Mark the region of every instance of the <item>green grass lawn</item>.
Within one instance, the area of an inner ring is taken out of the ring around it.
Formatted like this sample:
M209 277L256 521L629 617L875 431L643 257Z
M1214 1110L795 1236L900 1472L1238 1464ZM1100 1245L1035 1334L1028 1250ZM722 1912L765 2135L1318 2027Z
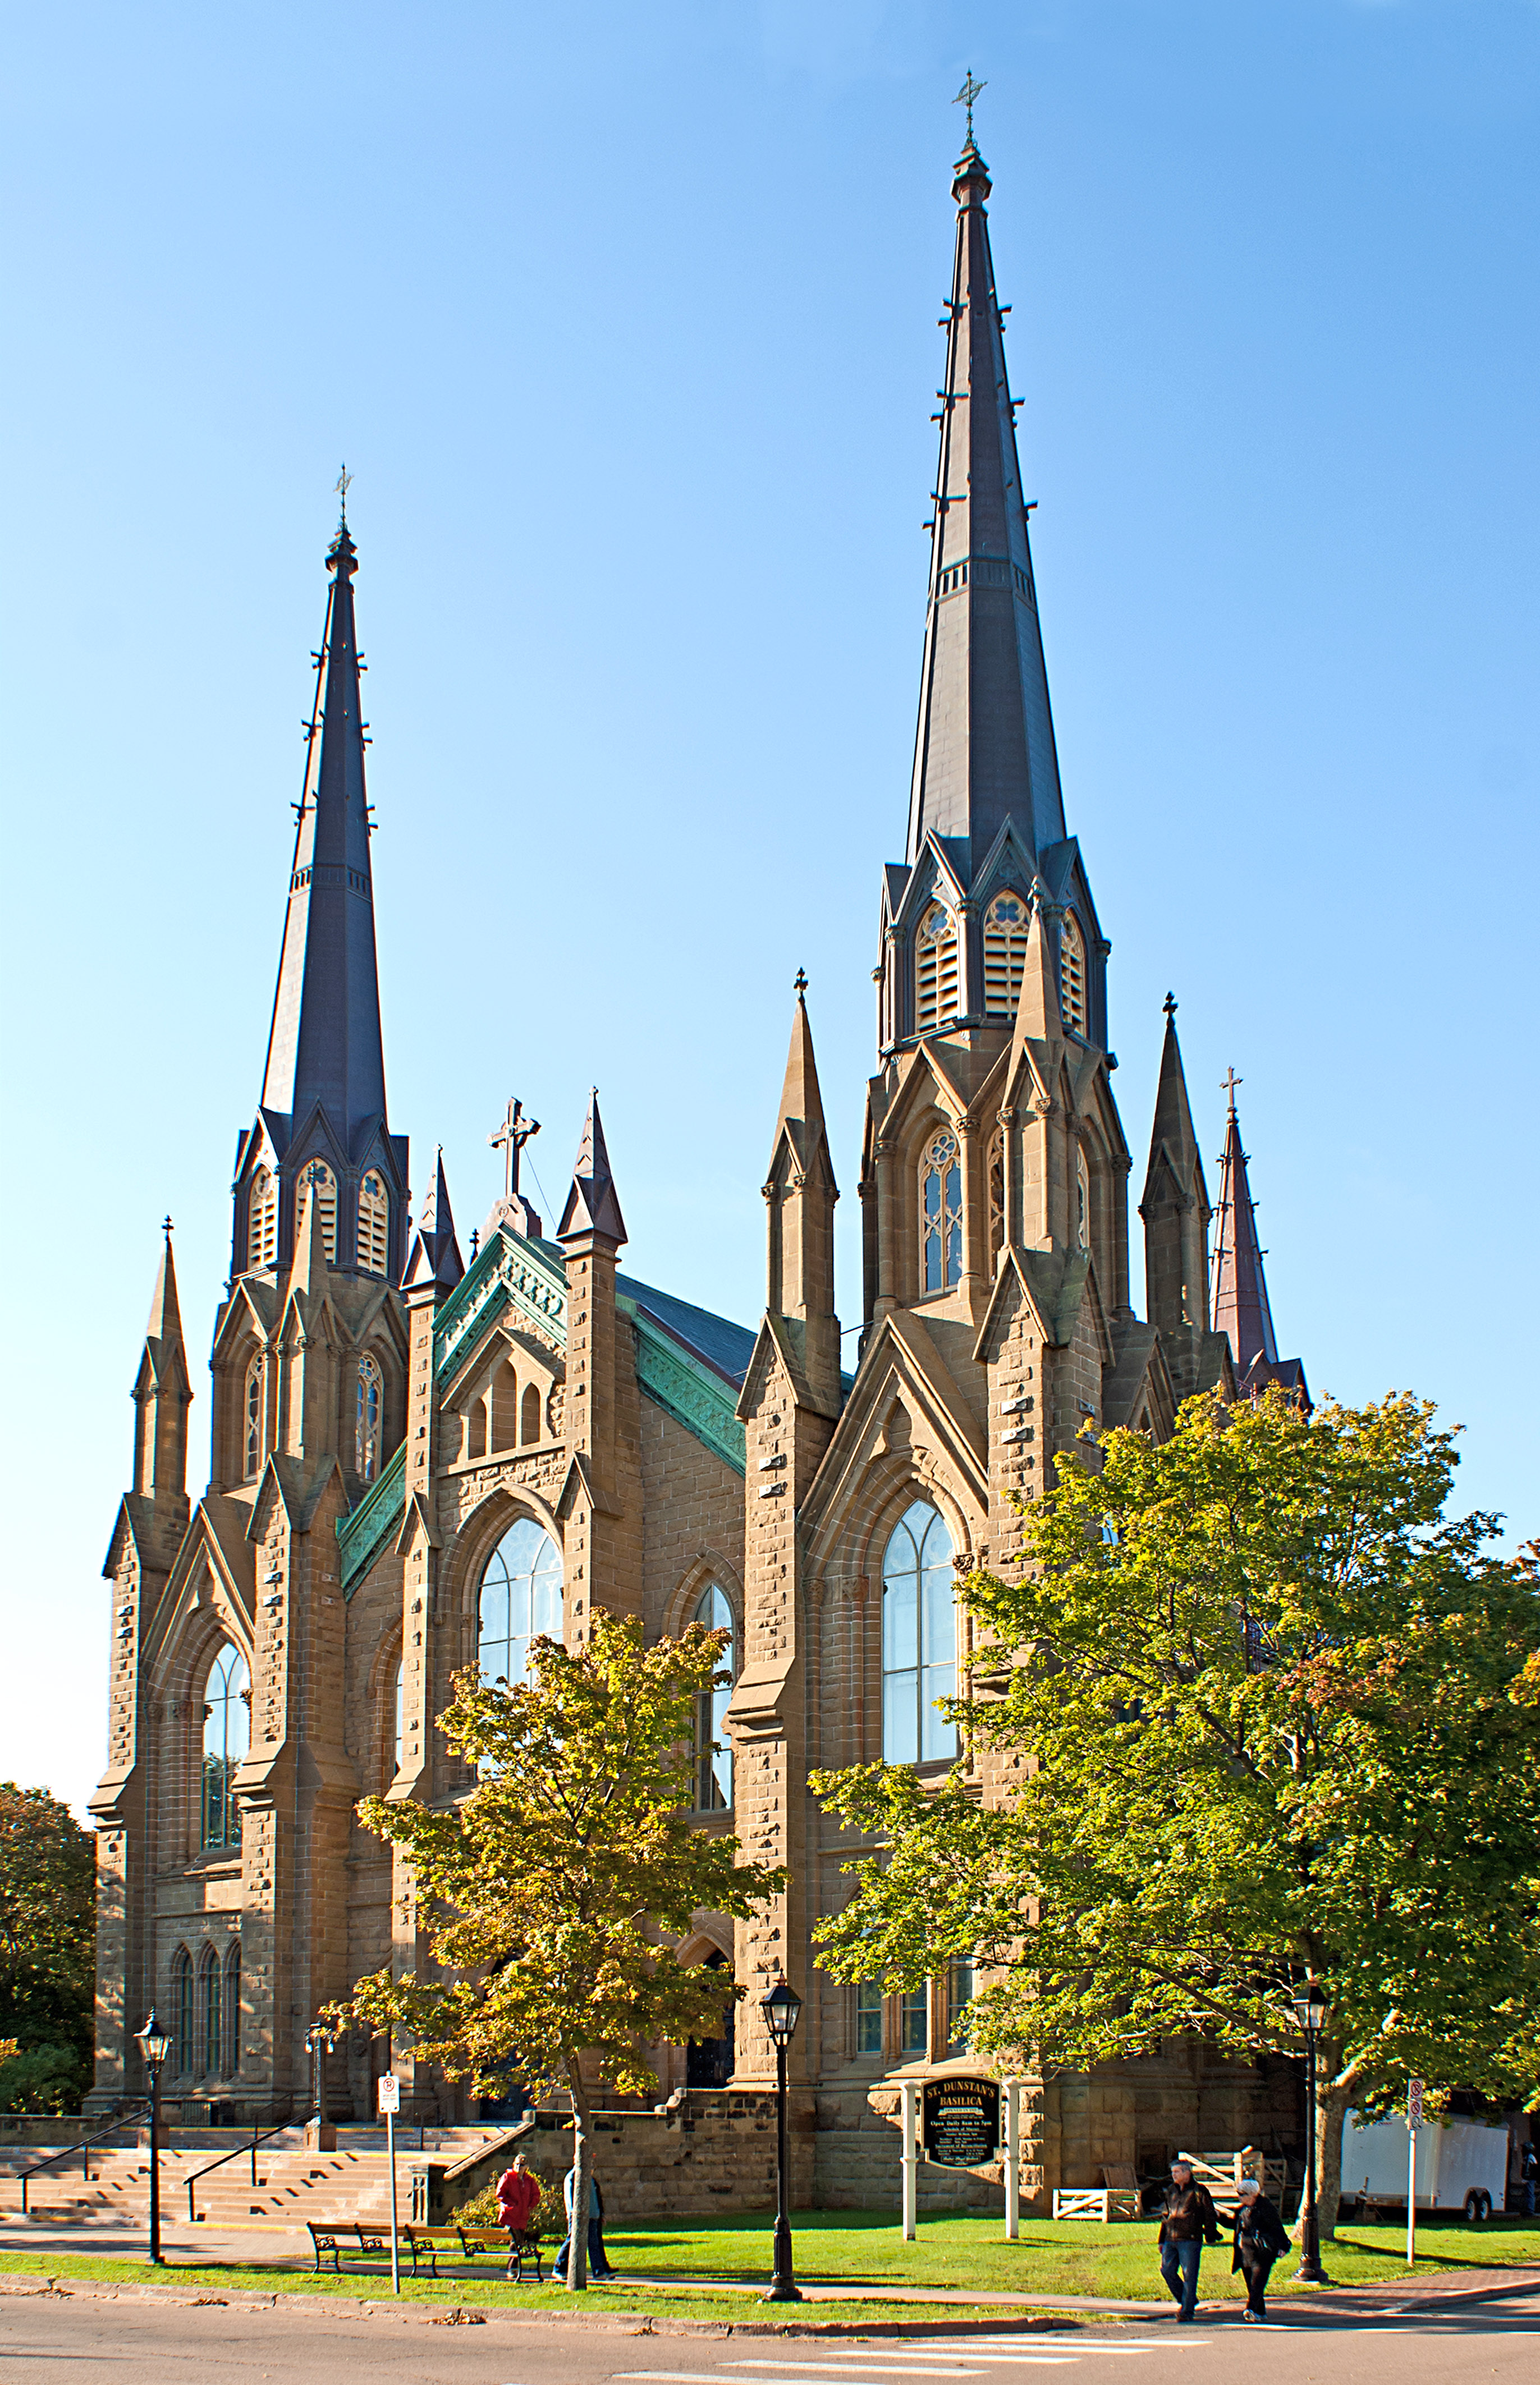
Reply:
M794 2216L796 2276L806 2289L830 2283L864 2288L859 2299L816 2304L808 2316L852 2326L895 2318L920 2320L921 2309L888 2299L894 2289L932 2287L963 2293L1006 2291L1028 2297L1064 2293L1169 2303L1159 2277L1153 2219L1111 2225L1023 2219L1018 2242L1005 2241L1001 2219L970 2216L920 2219L917 2241L905 2245L893 2214L841 2211ZM593 2287L580 2304L557 2286L509 2288L491 2263L432 2280L403 2279L403 2292L414 2300L572 2313L575 2304L593 2316L679 2315L695 2319L767 2320L781 2316L744 2293L681 2291L685 2280L707 2280L723 2288L765 2285L770 2263L770 2214L607 2231L607 2245L621 2276L611 2285ZM1417 2275L1540 2263L1540 2226L1515 2217L1419 2227ZM215 2266L177 2251L163 2275L213 2294L228 2287L377 2296L389 2276L359 2266L318 2278L307 2270ZM1404 2230L1351 2227L1323 2250L1323 2265L1334 2284L1405 2279ZM0 2254L4 2269L143 2283L153 2275L143 2263L76 2254ZM1226 2244L1204 2254L1200 2295L1208 2302L1240 2295ZM1022 2313L975 2304L935 2309L936 2317L985 2316L995 2322ZM1292 2255L1277 2265L1271 2290L1281 2294L1311 2291L1292 2285Z

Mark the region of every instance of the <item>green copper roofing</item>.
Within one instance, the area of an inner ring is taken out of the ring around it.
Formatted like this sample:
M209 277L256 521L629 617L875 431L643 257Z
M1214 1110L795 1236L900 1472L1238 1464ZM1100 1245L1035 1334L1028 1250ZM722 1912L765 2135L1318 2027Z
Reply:
M406 1445L404 1442L363 1501L336 1525L344 1596L348 1597L372 1565L387 1539L398 1529L403 1509Z
M746 1473L745 1430L735 1416L735 1393L717 1371L698 1359L624 1295L618 1295L617 1307L632 1318L637 1333L637 1378L641 1390L742 1477Z

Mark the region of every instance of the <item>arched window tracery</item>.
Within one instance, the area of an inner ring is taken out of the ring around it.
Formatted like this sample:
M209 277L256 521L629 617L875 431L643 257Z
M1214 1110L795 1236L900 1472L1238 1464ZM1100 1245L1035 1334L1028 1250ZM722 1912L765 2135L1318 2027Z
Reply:
M276 1179L266 1167L257 1168L252 1179L248 1197L248 1237L247 1266L254 1269L269 1267L276 1264L279 1190Z
M262 1460L263 1421L264 1361L259 1354L251 1360L246 1372L243 1410L243 1476L247 1480L255 1480L260 1471Z
M241 1823L232 1786L234 1773L248 1751L250 1741L250 1678L245 1660L235 1645L227 1642L216 1655L207 1678L203 1707L200 1842L205 1849L238 1848L241 1842Z
M958 1008L958 968L957 924L946 905L937 901L924 914L916 935L915 958L916 1031L923 1034L955 1018Z
M1075 914L1066 910L1061 922L1059 958L1059 977L1061 1017L1065 1027L1083 1036L1087 1031L1086 970L1084 941Z
M542 1635L559 1640L562 1632L562 1559L555 1542L533 1518L520 1517L508 1529L487 1561L481 1581L479 1664L482 1680L514 1683L526 1678L530 1639Z
M381 1429L382 1407L382 1378L377 1360L367 1353L359 1361L356 1397L356 1469L364 1481L373 1481L379 1469Z
M940 1513L926 1501L915 1501L890 1534L883 1558L882 1619L883 1656L883 1759L904 1765L946 1759L958 1754L958 1730L937 1710L935 1701L957 1694L957 1621L952 1538Z
M302 1171L296 1212L296 1239L303 1229L309 1201L316 1201L324 1255L328 1265L334 1264L336 1252L336 1213L337 1194L336 1179L325 1162L315 1158Z
M726 1630L731 1635L720 1655L718 1667L727 1678L697 1698L695 1742L696 1759L695 1801L697 1810L726 1810L732 1805L732 1756L725 1737L725 1717L735 1675L735 1634L732 1606L722 1588L714 1581L707 1586L696 1605L692 1619L710 1630Z
M983 931L984 994L984 1009L988 1015L1014 1019L1019 1005L1030 926L1030 910L1026 899L1011 889L995 895L985 910Z
M951 1130L942 1126L928 1140L921 1158L920 1182L921 1283L926 1293L940 1291L959 1281L962 1269L962 1183L958 1143Z
M359 1190L357 1240L358 1265L361 1270L382 1276L388 1272L389 1203L383 1180L377 1172L371 1171L364 1175Z
M1075 1230L1077 1247L1088 1251L1091 1242L1091 1182L1088 1164L1083 1148L1077 1143L1075 1153Z
M199 2075L211 2078L220 2075L224 2047L222 1982L221 1965L211 1945L206 1948L200 1962L199 2012L202 2022L196 2067Z

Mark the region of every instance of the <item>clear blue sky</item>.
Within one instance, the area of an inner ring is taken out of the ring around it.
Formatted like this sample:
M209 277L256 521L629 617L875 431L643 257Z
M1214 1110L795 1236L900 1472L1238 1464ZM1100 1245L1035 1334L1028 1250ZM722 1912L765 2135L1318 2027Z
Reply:
M1281 1342L1321 1391L1357 1400L1411 1385L1469 1428L1459 1496L1535 1530L1535 286L1540 16L1528 0L695 0L581 6L58 4L11 23L3 126L6 290L6 1447L11 1467L0 1768L81 1801L103 1759L108 1600L98 1571L131 1455L130 1401L164 1210L172 1212L194 1369L194 1496L207 1476L207 1337L228 1255L230 1162L258 1091L339 459L349 463L371 713L376 879L393 1123L411 1135L419 1187L441 1139L463 1234L497 1190L487 1136L513 1091L545 1125L532 1155L557 1205L596 1079L639 1274L752 1323L762 1301L762 1182L798 965L805 966L843 1200L842 1308L859 1318L856 1185L880 865L901 855L920 655L958 82L973 67L1017 393L1067 803L1110 939L1117 1084L1141 1182L1164 993L1173 986L1205 1148L1219 1151L1223 1068L1237 1068Z

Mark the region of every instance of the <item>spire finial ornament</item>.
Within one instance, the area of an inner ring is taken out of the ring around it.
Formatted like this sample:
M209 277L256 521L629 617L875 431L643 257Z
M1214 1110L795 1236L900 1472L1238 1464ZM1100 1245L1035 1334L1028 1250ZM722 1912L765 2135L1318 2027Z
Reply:
M1164 1014L1168 1020L1173 1022L1179 1005L1172 991L1169 991L1162 1006Z
M505 1155L505 1202L511 1204L520 1196L520 1163L523 1145L541 1130L540 1122L523 1119L521 1102L510 1096L505 1117L497 1130L487 1138L489 1147L503 1148Z
M952 104L965 104L967 114L966 145L972 146L974 143L973 105L980 93L987 86L986 81L976 81L969 68L964 82Z
M339 494L341 503L339 529L345 531L347 527L345 510L347 492L355 476L351 475L344 463L341 468L339 480L335 485L335 492Z
M800 967L794 980L794 989L800 1003L804 1002L806 991L809 981L805 971Z
M1245 1080L1237 1077L1232 1065L1228 1068L1226 1079L1221 1081L1221 1089L1226 1092L1228 1103L1228 1114L1233 1119L1236 1115L1235 1088Z
M173 1221L169 1214L163 1219L162 1231L169 1243L174 1230Z

